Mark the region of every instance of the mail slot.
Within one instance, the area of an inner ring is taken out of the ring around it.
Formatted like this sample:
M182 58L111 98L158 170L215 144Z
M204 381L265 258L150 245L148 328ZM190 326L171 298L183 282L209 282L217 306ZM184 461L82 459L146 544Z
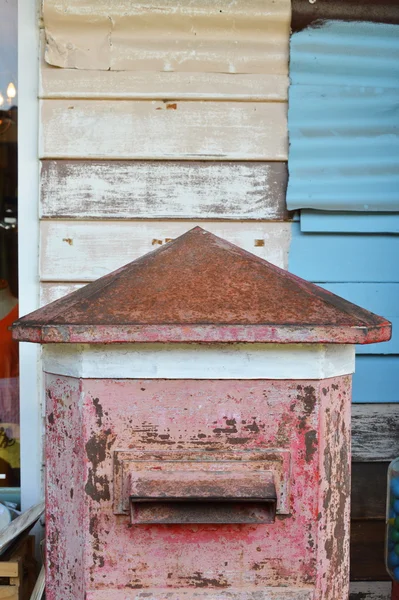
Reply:
M152 471L132 474L130 494L132 523L274 523L277 499L273 473L257 471L250 473L227 471L188 471L182 469L174 472Z
M197 227L157 250L14 323L14 339L42 343L46 399L46 599L55 600L343 600L348 597L349 564L351 375L354 369L355 345L390 339L389 322L288 273Z

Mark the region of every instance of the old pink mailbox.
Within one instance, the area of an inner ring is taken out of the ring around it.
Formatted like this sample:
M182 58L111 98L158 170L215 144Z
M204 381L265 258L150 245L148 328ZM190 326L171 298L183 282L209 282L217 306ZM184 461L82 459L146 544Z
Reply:
M25 317L14 325L15 339L43 343L46 397L47 600L345 600L348 596L351 374L354 370L355 344L389 340L389 322L282 270L197 227L172 242L101 279Z

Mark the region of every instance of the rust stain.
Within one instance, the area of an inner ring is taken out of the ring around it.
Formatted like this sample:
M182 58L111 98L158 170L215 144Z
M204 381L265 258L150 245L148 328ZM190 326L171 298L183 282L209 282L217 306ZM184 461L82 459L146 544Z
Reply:
M94 501L99 502L103 500L110 500L110 485L108 475L98 475L97 470L100 464L106 460L107 451L115 440L111 433L110 429L107 430L94 435L86 442L86 451L87 457L92 466L88 470L88 478L86 482L85 489L86 494L91 497Z
M255 239L254 242L254 246L257 247L261 247L265 246L265 242L264 239Z
M69 245L72 246L73 244L73 239L71 238L63 238L62 242L63 241L65 242Z
M202 573L197 571L190 577L183 577L179 578L186 581L190 585L196 588L205 588L209 587L218 588L225 588L229 585L223 574L218 574L218 577L207 577Z
M170 446L176 445L176 440L172 439L170 433L159 433L159 427L151 422L149 421L144 421L142 423L132 427L132 432L142 444L148 445L157 444L161 445ZM136 441L130 445L135 448Z
M305 415L309 416L312 414L315 408L317 400L316 395L316 389L312 386L307 386L303 387L299 384L297 388L300 393L297 394L297 400L302 402L303 404Z
M305 435L305 442L306 452L305 456L306 462L310 463L312 460L314 455L317 450L317 432L314 430L309 430Z
M176 110L177 108L177 103L169 103L166 105L166 109L171 110Z
M104 415L102 407L100 403L99 398L95 398L94 400L93 398L93 405L94 405L97 417L97 424L100 428L102 425L102 419Z
M99 529L98 516L96 515L91 515L89 522L89 531L92 536L93 540L92 544L93 552L93 560L94 566L98 566L99 568L103 567L105 563L103 555L101 553L101 546L100 537L98 529Z
M245 437L236 437L238 438L227 437L227 442L233 445L245 445L250 439L251 438Z

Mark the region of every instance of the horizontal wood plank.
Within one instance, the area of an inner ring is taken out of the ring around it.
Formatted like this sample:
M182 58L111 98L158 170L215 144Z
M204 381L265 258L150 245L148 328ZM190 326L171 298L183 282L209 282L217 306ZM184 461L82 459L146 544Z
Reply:
M383 316L392 322L392 337L390 341L377 344L358 345L356 349L357 354L399 354L399 283L335 283L325 284L321 283L319 285L340 296L370 311Z
M399 255L399 236L366 234L329 234L305 233L301 232L299 224L295 223L293 227L293 235L290 256L290 271L303 278L315 282L370 282L374 283L399 282L399 261L392 258Z
M107 219L152 218L183 219L187 218L222 219L244 219L283 220L292 215L286 211L285 198L287 182L287 164L283 162L262 163L258 162L107 161L44 160L41 167L41 216L51 218Z
M261 222L222 222L168 221L63 221L42 220L41 225L41 242L40 275L42 281L67 282L86 282L94 280L124 265L198 225L202 226L209 231L281 267L286 267L290 242L291 223Z
M263 160L283 161L287 159L286 103L232 102L141 101L73 100L42 100L41 105L41 125L39 154L41 158L128 159L232 160Z
M394 404L354 404L352 408L352 452L353 460L361 462L391 460L399 455L399 403Z
M73 283L41 282L40 285L40 306L44 306L62 297L79 289L87 284L84 283Z
M371 462L367 463L354 462L352 465L351 498L351 519L385 519L386 503L387 473L389 462Z
M0 600L19 600L19 588L15 586L0 586Z
M110 2L106 0L69 0L66 14L63 0L43 0L42 12L46 33L46 60L55 66L83 69L127 71L179 71L239 73L287 73L291 8L291 0L219 0L218 4L210 0L199 0L174 4L167 0L158 0L155 6L143 0Z
M226 73L220 72L138 71L125 71L99 70L53 67L44 60L45 44L44 30L41 36L41 54L42 58L39 76L39 97L49 99L102 99L163 100L167 99L182 100L262 101L287 101L289 80L288 75L288 64L284 64L283 73Z
M264 75L252 74L202 73L117 71L83 70L52 67L43 61L40 76L40 97L48 99L101 99L162 100L166 99L181 100L261 101L265 102L287 101L288 89L288 76L283 74L268 74Z
M349 600L391 600L391 588L392 586L390 582L352 582L350 586L350 593Z
M399 233L399 213L368 213L320 211L308 210L302 210L300 219L301 231L305 232L348 233L390 233L395 234Z
M19 573L19 562L18 562L14 560L12 561L3 561L5 562L0 561L0 577L11 577L15 578L18 577Z
M399 356L395 355L380 356L374 355L360 355L356 357L356 369L353 378L353 402L358 403L394 403L399 402Z
M385 524L385 520L352 520L351 525L350 556L350 576L352 581L388 581L389 577L385 568L384 554Z

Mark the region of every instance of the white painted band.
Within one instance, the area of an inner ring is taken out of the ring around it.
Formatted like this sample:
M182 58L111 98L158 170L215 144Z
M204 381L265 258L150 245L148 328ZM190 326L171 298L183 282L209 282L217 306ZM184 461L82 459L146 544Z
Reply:
M144 378L167 379L321 379L353 373L355 364L355 345L313 344L170 344L142 343L136 344L95 345L81 344L53 344L45 345L43 350L44 370L50 373L82 378Z

